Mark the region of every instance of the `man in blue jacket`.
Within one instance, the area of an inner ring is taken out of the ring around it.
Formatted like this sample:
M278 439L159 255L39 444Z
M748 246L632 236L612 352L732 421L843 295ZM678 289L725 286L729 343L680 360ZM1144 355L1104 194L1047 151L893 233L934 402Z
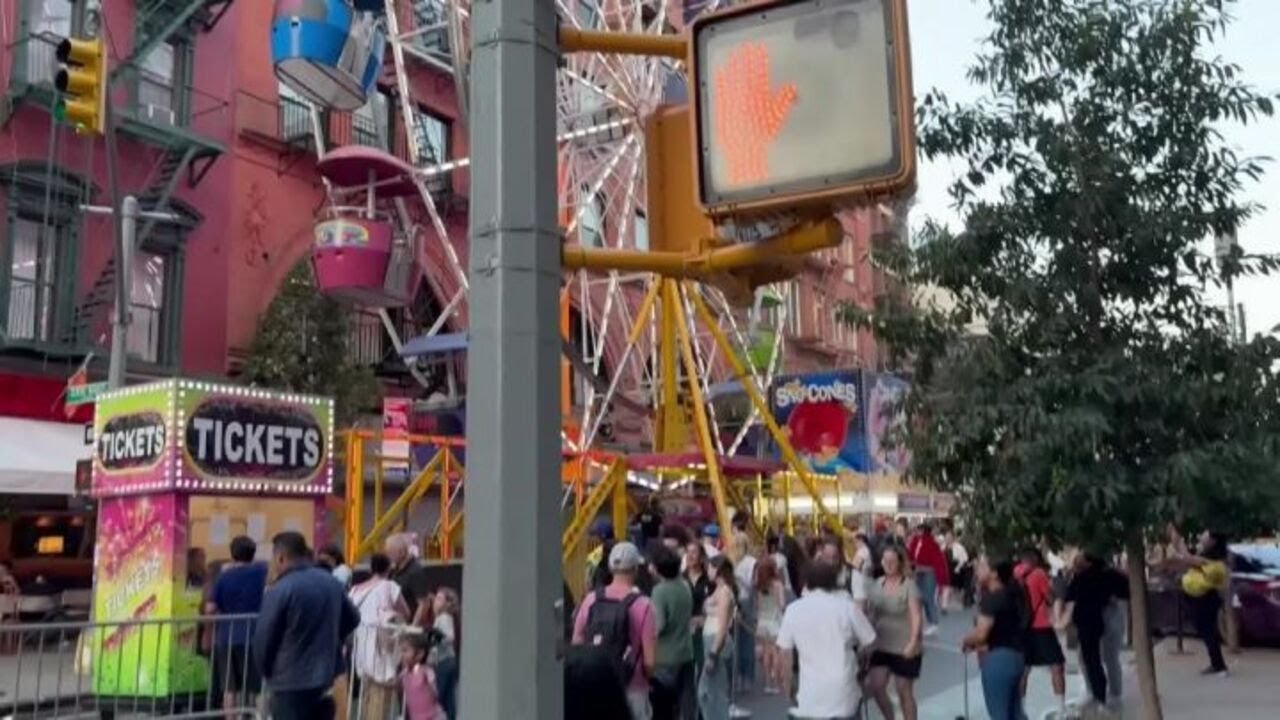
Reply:
M271 693L271 714L275 720L333 719L335 708L331 692L333 681L340 672L340 651L343 643L359 624L359 613L347 598L343 588L330 574L312 565L305 539L298 532L277 533L272 540L276 582L266 590L253 641L254 656Z

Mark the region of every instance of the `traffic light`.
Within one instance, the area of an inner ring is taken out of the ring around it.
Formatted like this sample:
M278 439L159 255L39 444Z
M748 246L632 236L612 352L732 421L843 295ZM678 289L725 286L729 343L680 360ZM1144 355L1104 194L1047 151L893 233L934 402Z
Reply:
M102 40L97 38L90 39L64 38L57 47L56 54L58 60L62 65L55 78L55 84L60 94L53 109L56 119L73 124L79 132L100 134L104 132L107 91L107 61Z
M810 209L820 214L835 206L911 191L915 176L915 130L905 0L774 0L739 6L699 18L692 27L694 126L697 198L703 210L714 218Z

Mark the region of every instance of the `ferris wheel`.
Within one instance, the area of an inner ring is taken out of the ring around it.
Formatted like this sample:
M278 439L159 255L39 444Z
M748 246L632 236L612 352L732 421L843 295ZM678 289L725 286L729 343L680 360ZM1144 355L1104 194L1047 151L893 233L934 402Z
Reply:
M564 56L556 81L559 220L567 245L648 250L645 122L662 104L686 100L683 63L669 58L577 53ZM348 22L352 37L366 40L343 58L356 58L346 72L367 90L377 79L370 66L393 69L401 120L409 147L410 184L379 180L400 188L388 210L401 235L417 233L414 241L437 246L416 252L419 263L434 263L449 279L434 286L452 288L436 298L445 318L465 318L468 286L462 248L466 247L465 228L447 222L431 182L469 164L468 158L434 158L424 148L423 118L410 93L414 62L424 62L454 83L463 122L466 118L470 57L470 0L310 0L325 9L327 23ZM646 435L651 434L659 367L656 356L662 337L652 316L640 317L656 292L654 275L580 270L566 273L562 287L562 326L567 336L565 354L575 370L577 419L563 437L568 446L589 447L603 439L620 417ZM730 2L681 3L671 0L556 0L559 19L564 27L657 34L679 32L694 16ZM766 388L782 354L782 333L756 333L763 293L753 307L732 307L720 290L704 284L693 290L712 311L714 321L759 389ZM712 398L733 378L729 365L687 298L683 298L703 397ZM737 432L723 434L712 403L713 436L719 452L732 454L743 440L754 416L737 419ZM351 106L361 98L310 92L315 117L326 108ZM769 310L776 327L785 323L787 292ZM383 310L383 322L398 348L405 340ZM320 120L314 119L317 149L323 153ZM282 72L276 67L286 84L304 72ZM427 332L440 332L446 323L436 321ZM369 206L375 205L370 183Z

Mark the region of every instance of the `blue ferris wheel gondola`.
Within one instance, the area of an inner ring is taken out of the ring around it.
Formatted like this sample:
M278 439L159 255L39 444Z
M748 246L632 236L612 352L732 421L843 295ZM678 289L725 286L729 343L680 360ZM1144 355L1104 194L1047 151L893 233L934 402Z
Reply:
M363 106L374 88L381 68L386 41L385 34L375 13L356 10L347 0L276 0L271 33L272 57L277 77L286 85L322 108L346 111Z

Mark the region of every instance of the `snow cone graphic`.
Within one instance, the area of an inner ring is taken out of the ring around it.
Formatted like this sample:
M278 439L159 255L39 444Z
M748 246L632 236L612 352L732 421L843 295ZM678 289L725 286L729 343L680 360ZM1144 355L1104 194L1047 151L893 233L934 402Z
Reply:
M783 425L795 450L814 472L835 475L868 470L867 440L861 404L862 398L861 372L857 371L836 371L794 377L782 380L774 389L774 415Z
M850 420L856 412L856 408L847 408L839 402L827 401L812 403L802 403L792 412L787 422L788 433L795 449L808 463L815 472L834 474L844 471L853 471L853 467L841 459L840 452L844 445L848 434Z

